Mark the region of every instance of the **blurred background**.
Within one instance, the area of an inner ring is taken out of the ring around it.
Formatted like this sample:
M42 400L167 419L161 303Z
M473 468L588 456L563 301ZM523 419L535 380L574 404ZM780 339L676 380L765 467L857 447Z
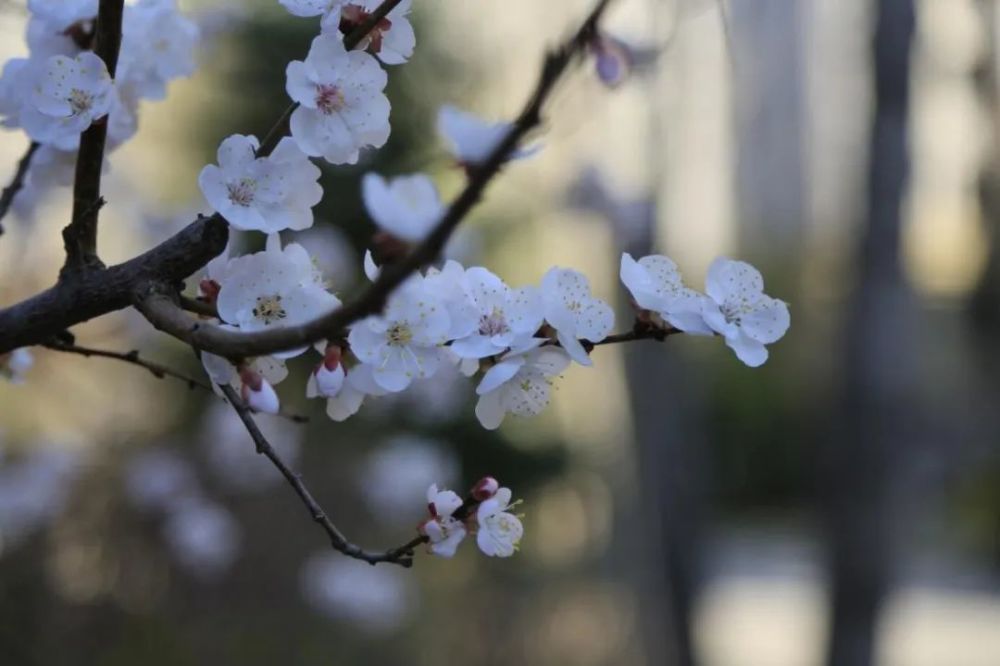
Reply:
M214 397L123 364L38 350L26 383L0 387L0 664L575 664L997 666L1000 655L1000 9L987 0L619 0L606 27L634 49L633 74L611 91L586 66L562 84L549 110L538 157L509 166L449 251L463 262L485 264L513 285L535 283L553 263L585 271L598 295L618 305L621 331L632 321L617 271L620 252L670 254L696 288L715 255L735 256L762 268L769 293L791 303L793 327L763 368L749 370L716 340L684 337L595 350L595 369L570 368L544 416L486 433L474 420L472 384L446 372L393 399L374 400L346 424L334 424L304 398L305 366L278 388L288 408L312 417L307 425L261 417L262 425L353 541L376 548L410 539L431 481L461 489L490 473L524 498L526 537L513 560L489 560L467 544L452 562L420 555L413 570L357 563L333 553L289 489L254 449L232 411ZM393 133L387 147L356 168L325 168L316 228L293 238L309 246L343 297L360 284L360 256L373 229L361 206L358 183L363 172L432 172L447 198L462 185L432 127L438 105L453 103L495 120L513 117L533 83L542 51L575 26L591 4L586 0L418 0L413 11L419 46L410 64L390 70ZM195 177L229 133L264 133L285 106L284 65L305 54L317 21L290 17L275 1L186 2L206 33L199 73L172 85L167 101L143 106L138 137L112 155L100 240L105 261L118 262L163 239L203 209ZM21 210L0 240L0 304L9 304L52 284L62 257L59 231L68 217L69 191L63 187ZM80 344L143 354L198 375L193 356L128 311L76 328ZM23 2L0 3L1 59L25 54ZM0 133L0 175L5 183L26 143L20 134Z

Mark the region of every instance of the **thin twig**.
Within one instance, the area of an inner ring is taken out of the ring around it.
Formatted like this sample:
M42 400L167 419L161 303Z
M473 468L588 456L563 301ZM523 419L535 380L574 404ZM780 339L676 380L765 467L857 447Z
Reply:
M19 161L13 177L10 183L5 187L0 195L0 222L5 217L12 205L15 196L23 187L30 165L32 159L36 151L40 148L40 144L36 142L32 142L28 147L26 151ZM0 235L4 234L4 228L0 223Z
M199 349L234 359L261 355L297 348L324 339L344 336L348 325L381 311L391 293L411 275L437 258L454 231L481 198L488 185L510 158L526 135L541 123L541 110L558 81L576 57L584 53L597 30L598 23L611 0L600 0L569 40L546 56L535 88L523 109L506 134L484 161L468 170L469 176L465 187L427 238L400 262L385 267L376 280L361 296L326 315L300 325L250 333L228 331L217 326L193 320L178 308L172 286L151 282L136 294L136 307L155 327Z
M84 347L71 343L59 342L47 342L44 347L56 351L74 354L86 357L98 357L119 360L146 369L154 376L160 379L171 377L185 382L190 389L199 388L212 391L211 386L207 383L161 364L141 358L137 349L127 352L121 352Z
M163 379L168 377L180 380L187 384L189 389L199 388L213 393L211 385L201 380L173 369L165 365L142 358L137 350L126 352L120 352L86 347L62 341L50 341L42 346L50 350L83 356L88 358L95 357L117 360L148 370L155 378ZM282 412L277 415L297 423L305 423L309 421L308 417L292 413Z
M412 566L415 549L427 541L427 537L419 536L399 547L383 551L368 551L349 541L330 519L304 483L303 477L290 469L259 429L250 411L234 389L226 384L219 387L245 426L256 447L257 452L267 457L278 470L293 489L305 506L311 517L327 534L334 549L350 557L361 560L373 565L383 562L397 564L404 567Z
M71 222L63 231L66 259L61 278L89 268L104 268L97 255L97 232L99 211L103 203L101 196L101 181L108 125L108 115L96 121L81 134L73 188L73 208ZM100 0L98 15L95 27L95 54L103 60L110 76L114 79L121 43L124 0Z

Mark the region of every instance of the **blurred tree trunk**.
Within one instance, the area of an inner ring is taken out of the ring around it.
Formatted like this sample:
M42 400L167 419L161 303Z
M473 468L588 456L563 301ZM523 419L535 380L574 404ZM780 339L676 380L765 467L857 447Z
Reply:
M750 2L730 2L732 17L733 86L738 157L737 176L741 247L751 250L767 249L772 252L797 251L802 245L803 224L807 216L807 171L804 150L804 50L802 40L802 16L808 2L781 0L754 0Z
M986 263L982 274L966 305L971 350L974 362L974 396L981 400L983 407L977 413L984 415L975 426L977 430L977 442L981 440L987 450L988 461L997 457L995 434L1000 428L1000 416L996 412L995 406L1000 400L1000 347L996 344L1000 337L1000 13L995 0L979 0L987 37L987 46L974 72L974 79L981 107L987 118L991 135L986 143L978 184L980 210L988 248ZM994 561L1000 566L1000 543L997 543L992 554ZM1000 506L994 514L1000 517Z
M878 0L873 48L875 104L870 146L867 200L868 212L856 258L857 283L849 305L843 339L846 344L838 422L826 461L827 518L832 544L832 629L827 662L832 666L866 666L875 660L879 614L895 569L903 519L902 486L905 478L906 450L917 434L916 386L918 377L916 345L917 307L913 293L905 281L901 259L902 204L909 174L908 125L910 102L911 51L915 27L914 0Z
M701 542L705 508L704 491L705 479L704 438L699 435L703 414L701 393L684 361L671 349L669 339L665 345L644 344L628 345L624 351L640 486L641 513L654 557L651 587L644 592L647 605L660 605L659 611L648 616L668 626L645 626L649 638L658 637L664 644L658 647L678 666L689 666L697 662L693 644L693 605L700 587ZM637 238L626 248L635 258L654 253L650 236L643 239ZM650 229L654 228L655 209L650 206ZM664 663L651 656L650 663Z

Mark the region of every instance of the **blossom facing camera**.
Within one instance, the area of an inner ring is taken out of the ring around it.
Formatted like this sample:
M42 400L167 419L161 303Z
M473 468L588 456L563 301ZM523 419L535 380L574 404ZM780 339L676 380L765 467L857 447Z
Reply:
M322 199L322 189L318 183L320 171L288 136L281 140L272 154L266 157L256 157L259 141L253 136L231 135L220 144L217 155L218 165L205 165L199 176L199 185L207 201L236 229L274 233L287 229L302 230L313 226L312 208Z
M104 62L92 52L84 52L73 58L61 55L52 56L34 65L35 69L29 79L35 81L21 110L20 124L34 141L63 150L75 150L79 143L79 135L95 122L110 112L114 99L113 83Z
M791 326L788 305L763 293L763 278L759 271L748 263L721 257L713 262L709 269L706 281L706 290L709 297L702 302L702 316L709 327L725 338L726 343L746 365L757 368L768 359L768 352L765 345L777 342Z
M361 149L368 147L379 148L385 144L390 134L389 116L390 104L383 91L387 83L387 76L374 57L363 51L347 51L338 35L322 34L314 38L305 61L290 61L286 71L286 88L290 97L300 105L293 113L290 120L291 135L303 153L313 157L321 157L335 165L357 163Z

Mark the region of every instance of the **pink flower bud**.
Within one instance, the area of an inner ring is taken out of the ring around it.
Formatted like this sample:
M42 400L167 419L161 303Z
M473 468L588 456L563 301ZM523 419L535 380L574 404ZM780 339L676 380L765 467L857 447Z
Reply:
M204 279L199 282L199 300L211 304L216 303L221 287L219 283L212 279Z
M345 372L343 366L338 364L331 371L325 363L321 363L314 372L316 380L316 387L319 394L329 398L336 397L340 392L343 386L345 378Z
M273 387L258 373L245 367L240 369L240 376L242 383L241 396L245 403L253 410L264 413L277 414L280 409L280 401Z
M491 498L496 494L499 489L499 483L494 477L486 476L478 481L471 491L472 497L477 501L482 502Z

